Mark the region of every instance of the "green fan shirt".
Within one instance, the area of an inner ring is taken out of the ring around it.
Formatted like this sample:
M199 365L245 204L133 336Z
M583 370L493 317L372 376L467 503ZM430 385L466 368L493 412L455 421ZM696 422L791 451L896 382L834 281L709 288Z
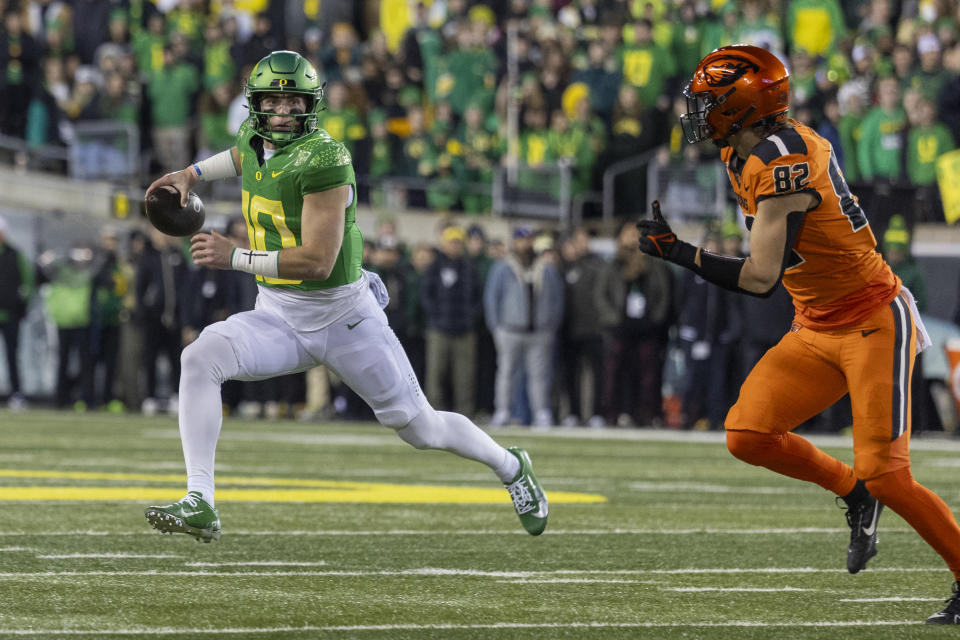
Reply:
M246 120L239 130L236 143L240 155L242 176L242 211L247 224L251 247L256 250L272 251L302 245L301 230L304 195L349 185L354 194L345 212L344 236L341 248L330 276L324 281L282 279L257 276L258 283L264 286L298 290L312 290L327 289L352 283L360 278L363 239L356 222L356 182L350 154L341 142L335 141L323 128L277 149L274 155L261 165L252 143L257 135Z

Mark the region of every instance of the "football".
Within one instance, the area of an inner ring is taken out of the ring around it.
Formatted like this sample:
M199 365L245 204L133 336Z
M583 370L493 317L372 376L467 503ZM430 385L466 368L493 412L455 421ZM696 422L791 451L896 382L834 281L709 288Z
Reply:
M172 186L166 185L152 191L146 199L146 214L152 225L161 232L173 236L188 236L194 234L202 228L205 218L204 206L199 197L193 192L189 192L187 206L181 207L180 203L180 192Z

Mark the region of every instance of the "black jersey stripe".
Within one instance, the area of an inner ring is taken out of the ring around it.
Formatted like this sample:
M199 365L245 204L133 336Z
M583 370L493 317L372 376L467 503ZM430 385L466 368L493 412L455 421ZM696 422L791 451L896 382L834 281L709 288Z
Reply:
M807 146L802 137L797 131L791 128L783 128L756 145L751 151L751 155L757 156L766 166L781 156L799 154L804 156L807 152Z
M914 338L911 311L898 295L890 304L893 315L895 331L893 360L892 411L891 440L895 440L907 430L911 379L910 342Z

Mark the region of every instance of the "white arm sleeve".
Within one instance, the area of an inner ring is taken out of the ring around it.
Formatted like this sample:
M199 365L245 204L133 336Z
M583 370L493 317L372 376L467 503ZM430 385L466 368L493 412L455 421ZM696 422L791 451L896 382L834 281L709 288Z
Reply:
M190 167L195 173L200 181L209 181L232 177L236 177L238 174L233 160L232 151L229 149L194 164Z

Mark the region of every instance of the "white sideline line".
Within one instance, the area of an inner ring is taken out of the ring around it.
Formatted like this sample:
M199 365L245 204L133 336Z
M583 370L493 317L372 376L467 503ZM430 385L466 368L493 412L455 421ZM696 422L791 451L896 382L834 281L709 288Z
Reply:
M32 551L33 549L28 547L11 546L7 547L0 547L0 552L7 552L28 551Z
M509 584L656 584L658 581L648 580L624 579L562 578L519 578L517 579L500 579L495 582Z
M109 553L89 554L76 553L72 554L59 554L37 555L36 558L41 559L151 559L180 558L184 556L173 554L145 554L123 553Z
M721 587L662 587L660 591L683 592L778 592L792 592L819 591L819 589L812 589L789 587L774 588L734 587L727 588Z
M365 577L388 576L470 577L507 578L522 579L577 575L595 576L666 575L682 575L805 574L847 573L845 569L829 569L809 567L779 568L694 568L672 569L598 570L514 571L488 571L426 567L406 570L357 571L338 570L322 571L245 571L129 570L54 571L38 572L0 572L0 579L99 576L242 577L288 577L293 576L316 577ZM942 572L944 568L896 567L870 568L871 573L923 573Z
M309 562L287 561L248 561L244 562L193 562L185 563L185 566L198 567L212 567L235 566L324 566L328 563L324 561Z
M770 495L777 494L795 494L804 493L803 489L792 489L780 487L756 487L721 485L702 483L674 482L633 482L628 484L628 488L635 491L656 492L687 492L706 493Z
M863 603L884 602L943 602L946 598L920 597L878 597L876 598L847 598L839 599L839 602Z
M796 528L751 528L747 529L721 528L657 529L648 528L626 529L621 528L605 529L593 529L547 530L544 535L556 536L563 535L670 535L760 535L833 534L847 532L848 528L836 527L800 527ZM375 536L396 536L509 535L513 534L523 536L527 535L524 531L516 529L504 530L416 530L392 529L388 530L284 530L280 531L258 530L228 530L229 536L270 536L315 537L328 536L332 537ZM149 530L135 531L68 530L39 532L27 531L0 531L0 537L83 536L157 536L155 532ZM914 533L913 529L903 527L883 528L883 534L902 533Z
M175 635L220 634L293 633L381 631L478 630L525 629L608 629L681 628L790 628L803 627L816 628L882 626L903 626L920 624L915 620L875 620L776 622L748 621L711 621L698 623L690 622L677 623L665 622L618 622L518 623L505 622L485 624L404 624L382 625L347 625L247 628L135 628L108 630L50 629L45 630L27 629L0 629L0 635L26 636L39 635L65 636L70 635Z

